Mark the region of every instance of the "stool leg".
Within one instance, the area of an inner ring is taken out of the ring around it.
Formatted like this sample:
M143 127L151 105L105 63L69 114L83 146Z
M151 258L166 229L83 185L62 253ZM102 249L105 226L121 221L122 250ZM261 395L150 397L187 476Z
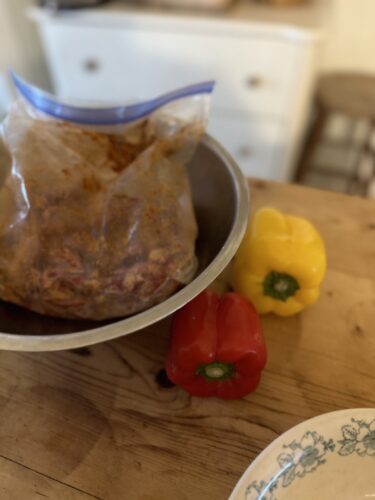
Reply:
M357 153L357 158L354 164L354 168L351 175L348 180L347 187L347 193L351 194L353 189L359 180L358 171L363 160L364 155L367 153L372 155L372 151L370 145L371 138L374 131L375 122L371 121L366 137L362 144ZM362 195L364 196L367 190L368 185L369 181L366 183L368 184L362 182Z
M318 106L317 113L313 125L310 131L304 147L300 158L295 176L296 182L301 182L309 169L312 155L321 137L327 119L328 113L322 106Z

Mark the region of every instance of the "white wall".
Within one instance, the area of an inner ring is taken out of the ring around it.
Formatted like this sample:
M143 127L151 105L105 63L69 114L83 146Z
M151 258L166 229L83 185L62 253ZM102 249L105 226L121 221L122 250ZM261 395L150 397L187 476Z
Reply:
M24 77L36 84L45 87L49 87L49 81L48 74L44 60L37 32L33 23L27 19L26 12L27 6L34 4L33 0L0 0L0 115L8 103L10 96L7 80L7 72L11 68L18 72Z
M340 70L359 71L375 73L375 0L332 0L331 18L329 23L330 28L323 52L321 67L323 71Z
M35 3L35 0L0 0L0 5L4 5L7 11L13 37L17 39L13 41L17 44L19 54L20 66L18 69L24 76L32 81L36 84L44 86L49 83L48 75L37 30L35 25L27 16L27 8Z

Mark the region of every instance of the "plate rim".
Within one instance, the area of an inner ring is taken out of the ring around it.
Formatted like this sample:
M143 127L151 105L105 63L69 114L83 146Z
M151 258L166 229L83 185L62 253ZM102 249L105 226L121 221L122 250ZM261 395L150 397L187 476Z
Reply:
M359 407L357 408L350 408L337 410L320 414L302 421L285 431L266 446L255 458L248 466L243 473L236 484L229 497L228 500L237 500L238 493L242 486L245 479L252 470L256 468L268 454L290 435L294 433L298 429L302 428L308 424L314 422L324 420L331 417L337 417L347 415L355 416L356 413L371 413L375 417L375 407Z

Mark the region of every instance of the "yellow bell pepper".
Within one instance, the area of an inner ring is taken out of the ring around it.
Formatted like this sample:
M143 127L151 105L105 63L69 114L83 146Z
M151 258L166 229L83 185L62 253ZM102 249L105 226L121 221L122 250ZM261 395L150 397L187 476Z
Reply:
M260 314L272 312L281 316L288 316L298 313L307 306L315 303L318 298L320 285L326 270L326 256L323 242L319 234L310 222L302 218L286 215L272 208L263 208L256 213L247 231L244 239L236 255L232 271L232 285L235 290L253 303Z

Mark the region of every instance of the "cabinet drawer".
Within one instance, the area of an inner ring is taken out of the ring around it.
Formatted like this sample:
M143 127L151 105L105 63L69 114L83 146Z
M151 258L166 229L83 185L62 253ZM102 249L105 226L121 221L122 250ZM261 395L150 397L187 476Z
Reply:
M139 98L149 98L177 87L204 80L214 79L218 82L214 95L214 103L217 107L234 110L247 114L280 115L284 113L288 104L288 91L293 73L293 62L297 48L292 44L277 40L195 33L190 34L167 31L138 30L126 28L105 28L64 25L50 22L41 26L45 47L58 93L63 97L68 98L115 101Z
M240 117L224 117L220 115L214 114L209 122L208 132L222 144L237 162L246 176L269 179L277 179L281 180L281 173L278 169L278 165L281 165L281 157L280 138L281 128L278 122L260 119L255 121L243 119Z

